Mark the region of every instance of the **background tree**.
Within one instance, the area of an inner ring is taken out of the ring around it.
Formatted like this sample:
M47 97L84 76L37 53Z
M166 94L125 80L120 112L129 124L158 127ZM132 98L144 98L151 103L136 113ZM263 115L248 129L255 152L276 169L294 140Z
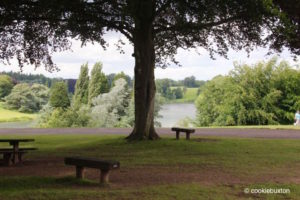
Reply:
M80 74L75 86L75 92L73 98L73 102L74 106L79 108L81 104L87 104L88 102L89 83L88 64L85 64L81 66Z
M98 62L93 66L93 68L91 72L91 78L89 82L88 95L88 104L91 105L92 103L92 99L96 97L100 94L105 93L109 91L109 88L107 79L105 75L102 71L102 63Z
M38 110L41 110L43 106L47 104L50 96L50 93L49 88L44 85L40 84L34 84L31 86L31 90L34 94L35 95L37 104Z
M122 71L119 73L115 74L113 80L112 84L114 87L114 82L119 79L122 78L125 80L126 80L128 86L130 87L132 86L132 82L131 77L127 75Z
M283 0L270 1L260 0L230 0L226 1L218 0L177 0L173 1L167 0L147 0L143 1L137 0L118 1L98 0L48 1L44 0L32 1L34 0L22 1L2 0L0 4L0 13L1 17L0 28L0 39L1 43L0 54L0 59L9 60L16 55L21 69L27 63L38 66L43 62L48 70L52 70L56 68L51 59L50 52L53 52L70 48L69 38L78 38L84 42L91 41L96 41L105 46L103 35L107 30L118 31L127 37L134 47L133 57L135 58L135 81L134 85L135 103L135 125L129 139L158 139L154 126L154 101L155 93L154 70L155 66L166 67L170 60L176 63L175 56L178 48L193 48L202 47L209 51L210 55L218 54L226 57L229 48L236 50L244 49L249 52L256 46L267 46L276 51L281 51L283 47L288 47L294 54L300 54L299 15L300 6L298 0L289 0L290 6L286 7Z
M171 92L173 92L176 99L181 99L183 96L183 89L182 91L181 87L178 87Z
M13 87L13 85L11 77L6 75L1 75L0 73L0 100L6 96L9 95Z
M9 95L4 98L5 102L5 107L9 108L7 109L12 109L17 110L21 112L25 112L30 113L36 112L40 110L43 104L42 104L46 99L41 100L42 96L39 97L37 96L40 91L34 90L32 90L30 85L26 83L21 83L23 84L18 84L14 87Z
M130 92L128 89L127 82L122 78L119 79L115 81L115 86L111 89L109 93L100 94L99 96L93 99L92 116L92 126L101 127L119 127L120 125L121 118L125 116L126 115L126 111L128 108L130 100Z
M193 87L191 88L196 87L197 87L196 80L195 76L189 76L191 77L186 77L183 81L184 86L189 87Z
M50 93L50 97L49 102L51 107L56 108L61 108L65 109L69 107L70 105L70 100L68 95L67 84L66 86L65 82L56 82L52 87Z
M197 110L197 124L200 126L208 126L215 125L219 126L236 125L258 125L281 124L292 124L294 119L294 113L299 107L300 91L299 87L300 81L300 71L293 68L286 62L277 63L276 57L266 62L260 62L252 66L246 65L235 64L235 68L230 72L228 76L218 76L205 84L196 102Z

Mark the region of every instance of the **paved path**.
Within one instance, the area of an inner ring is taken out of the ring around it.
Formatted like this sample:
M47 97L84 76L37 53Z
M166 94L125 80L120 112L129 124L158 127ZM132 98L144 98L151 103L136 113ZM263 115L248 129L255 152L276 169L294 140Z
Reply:
M296 139L300 139L300 129L296 130L290 129L291 130L283 129L279 129L275 130L269 129L254 129L224 128L198 128L194 135L201 136L216 136L233 137L256 138L277 138ZM28 128L21 129L0 129L0 135L8 135L12 134L25 135L32 135L65 134L117 134L128 135L132 129L130 128L58 128L50 129ZM175 135L174 132L171 132L170 128L158 128L157 130L159 134L164 135Z

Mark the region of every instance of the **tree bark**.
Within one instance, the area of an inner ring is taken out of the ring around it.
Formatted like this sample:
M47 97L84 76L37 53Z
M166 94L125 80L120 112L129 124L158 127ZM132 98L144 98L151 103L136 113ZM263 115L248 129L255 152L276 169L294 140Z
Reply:
M154 108L155 94L156 90L154 73L155 63L155 59L154 40L152 26L144 22L137 26L134 36L134 52L133 56L135 57L135 81L134 88L135 110L135 121L134 128L132 132L126 139L133 140L140 140L147 139L154 140L159 138L159 137L155 130L154 125Z

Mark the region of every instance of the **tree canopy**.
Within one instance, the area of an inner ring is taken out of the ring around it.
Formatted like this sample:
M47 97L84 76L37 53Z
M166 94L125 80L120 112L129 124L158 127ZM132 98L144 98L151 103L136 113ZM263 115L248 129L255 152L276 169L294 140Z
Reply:
M13 83L11 77L7 75L1 75L0 73L0 100L4 97L10 94L11 91L13 87Z
M294 53L299 54L299 12L300 4L298 0L250 0L246 1L238 0L221 1L217 0L191 0L187 1L153 0L144 1L132 0L118 0L114 1L102 0L54 0L50 1L44 0L1 0L0 5L0 40L2 44L0 50L0 60L9 60L17 55L20 66L30 63L38 66L43 62L49 71L56 68L51 58L51 52L70 48L69 38L80 38L83 42L96 41L105 47L104 32L113 30L124 34L132 43L137 34L136 30L147 22L151 23L151 29L154 35L155 52L157 64L165 65L166 58L173 58L178 48L205 47L212 55L215 53L226 56L228 48L250 50L257 45L264 46L268 45L276 51L281 51L283 47L287 47Z
M52 107L55 108L60 108L65 109L69 107L70 105L70 100L68 96L67 84L66 86L65 82L62 81L60 81L62 82L57 82L51 87L50 96L49 102Z

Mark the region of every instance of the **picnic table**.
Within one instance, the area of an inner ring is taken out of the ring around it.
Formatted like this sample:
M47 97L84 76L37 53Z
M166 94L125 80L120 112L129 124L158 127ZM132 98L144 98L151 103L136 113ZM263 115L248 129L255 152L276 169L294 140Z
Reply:
M20 148L20 146L19 146L21 142L32 142L36 140L32 139L0 139L0 143L10 143L8 144L12 146L12 148L1 148L0 150L0 154L4 154L3 155L4 160L8 166L9 165L11 164L11 161L15 164L22 162L22 155L26 153L30 150L36 150L36 148Z

